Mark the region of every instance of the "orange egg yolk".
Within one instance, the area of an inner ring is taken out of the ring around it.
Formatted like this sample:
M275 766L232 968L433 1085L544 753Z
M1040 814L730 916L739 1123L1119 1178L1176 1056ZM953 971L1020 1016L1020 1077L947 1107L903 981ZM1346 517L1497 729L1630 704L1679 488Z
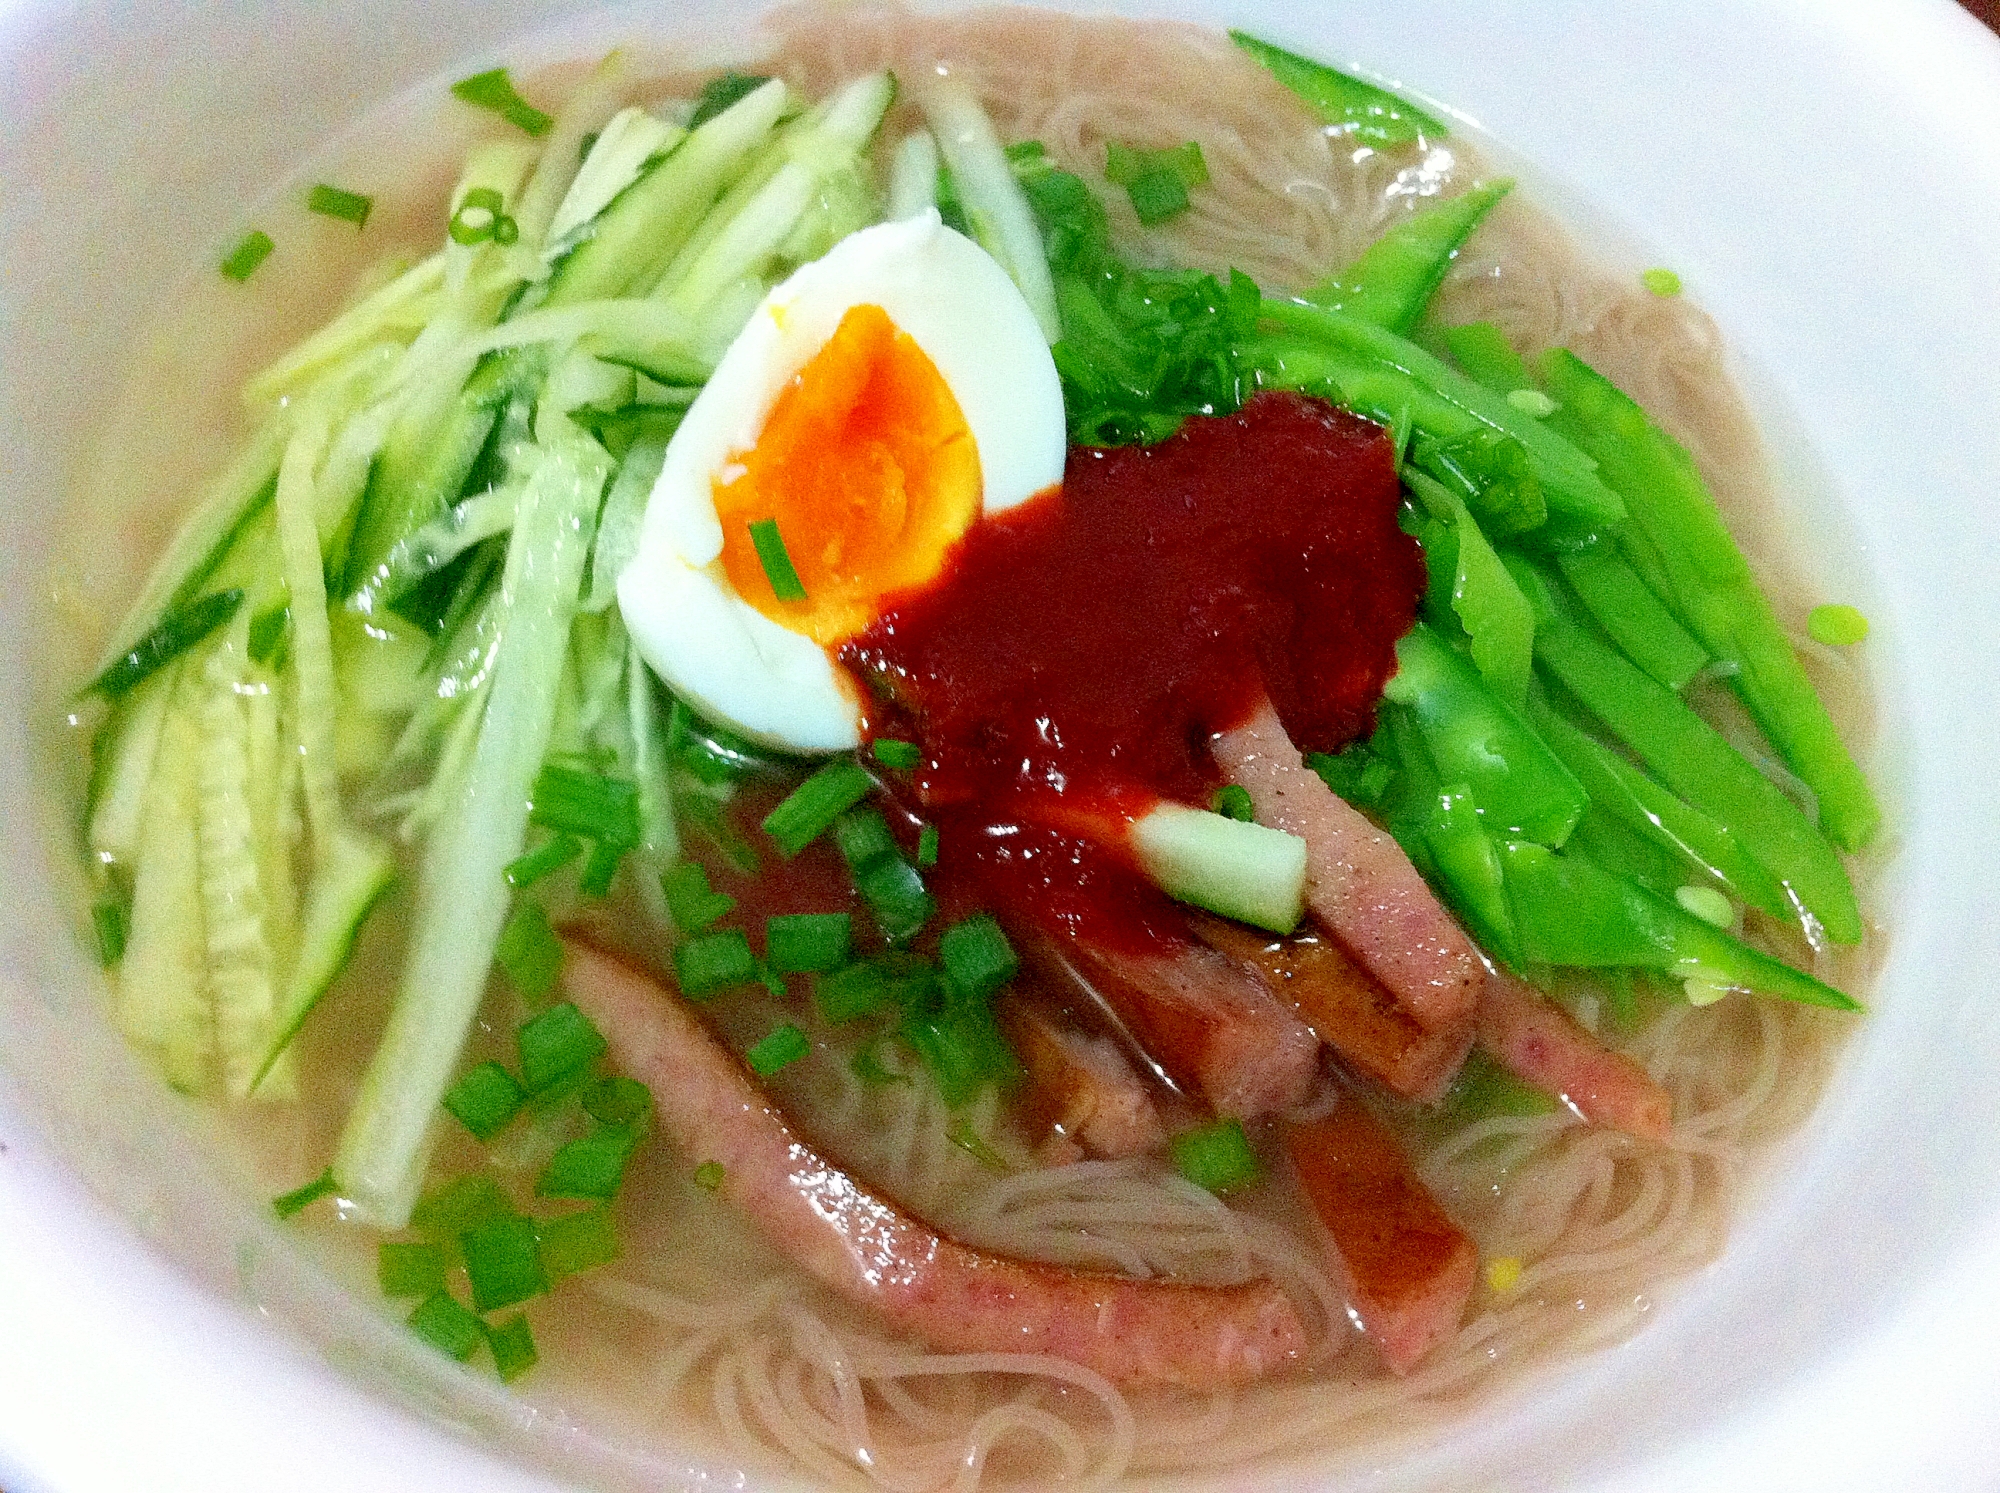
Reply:
M957 401L928 355L877 305L858 305L847 310L833 334L780 393L753 449L739 454L729 479L715 481L713 495L724 536L721 564L734 591L767 617L822 644L838 643L862 629L880 612L879 598L923 584L939 573L949 550L981 509L982 479L977 446ZM771 519L807 596L803 601L780 601L751 538L750 525Z

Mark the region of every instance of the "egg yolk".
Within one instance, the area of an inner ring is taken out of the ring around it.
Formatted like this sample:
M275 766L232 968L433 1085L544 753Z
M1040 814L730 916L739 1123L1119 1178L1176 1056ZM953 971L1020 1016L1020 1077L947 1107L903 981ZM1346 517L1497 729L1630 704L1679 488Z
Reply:
M981 506L982 482L978 448L956 399L931 359L878 305L858 305L846 311L833 334L780 393L753 449L739 454L728 479L715 481L712 493L725 538L720 562L734 591L765 615L821 644L837 643L861 630L880 610L877 598L921 584L938 575L950 546L966 531ZM779 601L751 538L750 525L772 519L807 597L802 601Z

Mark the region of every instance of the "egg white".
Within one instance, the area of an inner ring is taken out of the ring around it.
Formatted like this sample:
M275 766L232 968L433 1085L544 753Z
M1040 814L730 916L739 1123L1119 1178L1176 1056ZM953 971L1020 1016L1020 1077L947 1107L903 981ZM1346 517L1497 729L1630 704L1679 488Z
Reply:
M724 541L712 488L758 439L781 393L856 305L876 305L927 354L959 405L978 451L985 513L1009 508L1061 481L1066 443L1060 382L1036 319L1005 271L972 241L951 230L934 211L858 231L771 291L722 359L675 434L648 502L637 552L617 581L621 613L642 657L694 707L767 745L800 752L833 752L858 745L861 716L859 690L821 645L770 620L735 593L719 563Z

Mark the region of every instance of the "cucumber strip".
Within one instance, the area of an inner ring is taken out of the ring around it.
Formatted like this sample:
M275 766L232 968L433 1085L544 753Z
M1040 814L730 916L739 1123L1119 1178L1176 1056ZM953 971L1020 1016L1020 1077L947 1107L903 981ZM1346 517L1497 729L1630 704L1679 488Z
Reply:
M98 663L100 674L156 628L172 609L196 598L238 539L272 497L276 475L290 432L290 414L282 411L263 423L233 462L213 482L154 565Z
M211 1080L214 1043L213 1009L208 998L197 826L197 777L202 746L201 730L175 699L164 720L158 758L147 800L138 854L130 932L119 976L117 1019L123 1034L155 1063L170 1084L185 1093L204 1092Z
M315 515L315 470L330 438L323 410L310 408L302 412L280 469L277 497L278 529L292 618L291 669L293 680L293 720L307 821L316 851L330 837L340 817L334 727L338 699L333 666L322 555Z
M88 814L87 842L100 865L131 863L138 849L148 785L152 778L168 702L178 671L171 666L130 693L102 729L98 769L93 775L93 789Z
M635 287L650 285L777 124L790 96L782 80L773 79L696 129L622 193L595 220L594 231L554 267L546 305L557 306L627 294Z
M281 1069L281 1058L310 1013L348 961L365 920L394 882L394 861L381 841L340 826L333 834L318 857L298 934L297 951L284 993L270 1024L270 1035L250 1079L248 1092L261 1091Z
M939 155L935 139L927 130L920 129L911 132L900 141L891 159L887 217L894 222L917 216L926 209L936 206Z
M249 722L238 689L244 655L233 637L211 652L202 670L199 702L194 711L202 734L197 780L197 850L208 991L214 1009L215 1039L224 1091L235 1098L248 1095L275 1018L277 957L269 935L250 792Z
M466 350L474 354L546 343L579 342L601 359L645 371L650 376L669 383L704 383L712 370L715 357L703 350L696 326L686 317L659 302L640 298L618 298L545 307L515 317L468 340Z
M441 250L393 279L300 342L247 381L242 392L246 403L256 406L272 404L316 381L330 369L354 357L375 342L390 340L400 343L417 333L431 319L435 299L444 282L446 258Z
M648 498L665 460L666 439L641 437L628 451L607 494L592 553L589 582L581 609L588 613L603 612L615 602L617 579L636 553Z
M512 528L519 496L519 486L510 483L463 500L394 546L376 572L374 580L359 591L352 600L368 599L368 605L353 610L379 613L375 599L392 604L425 577L448 564L477 543Z
M394 1010L364 1077L333 1167L362 1217L387 1228L405 1225L420 1186L428 1134L482 995L510 900L503 869L523 851L531 786L546 753L583 564L610 461L600 447L573 429L547 447L525 490L502 585L502 648L465 777L426 848L409 954Z
M927 78L918 97L953 179L975 240L1003 266L1021 291L1050 345L1062 335L1054 290L1039 225L995 135L989 118L970 89L954 77Z
M619 100L628 79L624 54L616 49L605 56L584 83L571 94L542 140L539 158L511 213L516 223L520 243L540 254L547 240L556 211L567 196L580 171L586 137L600 132L619 110Z
M1132 824L1131 844L1143 870L1168 896L1280 934L1290 933L1303 915L1307 848L1303 838L1266 826L1176 804L1162 803Z
M883 220L882 204L867 175L866 158L858 155L850 164L821 179L815 199L776 250L780 266L797 266L821 257L849 234ZM711 314L706 328L713 338L717 318ZM735 331L748 321L747 314L739 318Z
M350 613L335 612L329 618L337 680L344 709L369 714L403 714L413 710L431 695L431 682L423 668L431 641L416 625L394 616L365 620Z
M823 183L852 166L873 137L896 94L895 79L888 73L877 73L849 83L809 115L789 126L776 147L785 157L783 164L747 199L737 203L727 199L716 209L721 221L713 232L696 238L669 267L654 294L677 312L697 322L724 291L747 277L765 275L774 257L815 203Z
M665 155L686 138L687 132L635 105L618 112L605 125L549 224L545 258L556 259L576 245L589 225L657 158Z

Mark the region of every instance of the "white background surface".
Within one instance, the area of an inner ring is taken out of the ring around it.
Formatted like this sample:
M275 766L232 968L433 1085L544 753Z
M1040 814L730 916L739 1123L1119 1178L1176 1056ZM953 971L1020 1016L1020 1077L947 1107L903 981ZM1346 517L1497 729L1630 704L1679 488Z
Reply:
M1881 774L1901 826L1879 1013L1856 1039L1837 1087L1720 1264L1670 1297L1641 1337L1475 1419L1451 1442L1350 1469L1326 1487L1648 1490L1980 1490L2000 1484L2000 765L1994 570L2000 540L2000 45L1946 2L1868 5L1766 0L1698 6L1661 0L1353 0L1336 7L1170 0L1120 8L1219 18L1372 70L1459 108L1680 271L1833 480L1803 510L1878 625L1871 647L1889 720ZM0 1018L0 1482L12 1493L241 1488L546 1488L325 1367L308 1340L264 1321L247 1291L283 1316L333 1299L250 1200L231 1194L105 1031L27 778L27 733L17 708L0 715ZM186 268L219 258L260 196L332 132L381 99L500 60L505 39L570 17L566 4L299 4L0 5L0 699L24 699L24 647L53 515L127 327ZM489 1425L508 1416L501 1395L413 1354L374 1318L353 1309L312 1339Z

